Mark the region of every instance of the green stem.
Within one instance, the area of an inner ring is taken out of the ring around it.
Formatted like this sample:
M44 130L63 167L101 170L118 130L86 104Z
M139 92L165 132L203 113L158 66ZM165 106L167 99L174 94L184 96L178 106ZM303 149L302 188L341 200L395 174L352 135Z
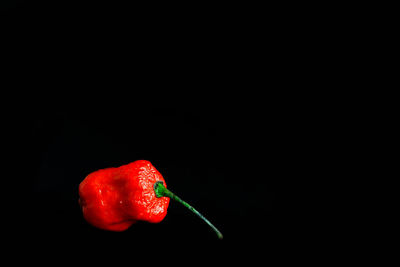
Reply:
M154 185L154 190L157 197L168 197L180 203L202 219L205 222L214 230L217 235L219 239L222 239L223 237L222 233L209 221L200 213L189 204L181 199L165 187L162 181L157 181Z

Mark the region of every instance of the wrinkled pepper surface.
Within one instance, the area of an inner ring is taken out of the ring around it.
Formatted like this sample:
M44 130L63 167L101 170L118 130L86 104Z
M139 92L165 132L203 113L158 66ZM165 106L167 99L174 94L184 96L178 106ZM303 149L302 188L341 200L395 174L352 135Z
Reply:
M220 239L223 235L202 215L190 205L178 197L166 188L166 184L163 177L149 161L143 160L139 160L117 168L110 168L102 169L91 173L79 184L79 201L85 220L95 227L106 230L115 231L123 231L127 229L134 223L140 220L152 223L158 223L162 221L166 215L170 199L171 198L181 203L205 221L217 234Z

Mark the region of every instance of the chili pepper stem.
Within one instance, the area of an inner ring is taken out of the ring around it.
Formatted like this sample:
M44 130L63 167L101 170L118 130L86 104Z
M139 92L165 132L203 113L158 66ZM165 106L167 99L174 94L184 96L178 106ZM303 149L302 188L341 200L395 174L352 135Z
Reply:
M169 190L164 186L162 181L157 181L154 185L154 190L157 197L168 197L180 203L202 219L205 222L214 230L217 235L219 239L222 239L223 237L222 233L209 221L200 213L189 204L181 199Z

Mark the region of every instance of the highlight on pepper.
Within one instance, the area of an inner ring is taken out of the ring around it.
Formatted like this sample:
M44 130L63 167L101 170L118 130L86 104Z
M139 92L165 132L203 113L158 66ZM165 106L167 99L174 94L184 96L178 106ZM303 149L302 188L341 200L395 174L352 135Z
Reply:
M131 163L115 168L109 168L98 170L89 174L79 185L79 201L85 220L92 225L103 230L116 231L124 231L137 221L146 221L152 223L159 223L165 218L170 199L172 199L182 204L198 216L212 228L220 240L224 237L219 230L201 214L189 204L181 199L169 190L163 177L149 161L145 160L138 160Z

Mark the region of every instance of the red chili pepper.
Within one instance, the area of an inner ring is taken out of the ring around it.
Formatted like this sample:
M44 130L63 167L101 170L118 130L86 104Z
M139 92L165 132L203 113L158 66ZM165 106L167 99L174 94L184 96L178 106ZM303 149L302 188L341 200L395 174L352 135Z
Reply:
M185 206L205 221L217 233L218 237L222 239L222 235L207 219L191 206L167 189L164 178L149 161L143 160L139 160L117 168L107 168L96 171L88 175L81 183L79 187L79 202L83 211L83 215L87 222L96 227L101 229L113 231L123 231L127 229L134 223L139 220L146 221L153 223L158 223L163 220L167 213L170 198L174 199Z

